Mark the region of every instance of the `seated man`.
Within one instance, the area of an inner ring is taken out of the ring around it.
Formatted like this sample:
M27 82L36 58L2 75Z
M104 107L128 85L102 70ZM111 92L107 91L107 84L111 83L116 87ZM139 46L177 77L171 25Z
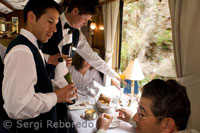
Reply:
M125 109L120 109L116 111L120 113L119 114L118 119L120 119L126 122L130 122L135 121L136 125L136 129L137 133L170 133L174 132L183 133L198 133L198 131L194 130L186 129L189 117L191 112L190 107L190 102L186 92L186 88L177 83L176 81L172 80L165 81L158 79L154 80L153 80L144 86L143 89L142 95L139 103L137 113L133 116L131 111L129 111ZM97 125L98 133L105 133L110 123L112 118L108 119L107 119L103 116L101 116L97 121Z

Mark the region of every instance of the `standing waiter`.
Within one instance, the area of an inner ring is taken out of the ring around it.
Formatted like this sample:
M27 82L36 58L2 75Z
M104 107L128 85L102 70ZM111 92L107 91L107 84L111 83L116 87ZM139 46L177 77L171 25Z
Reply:
M59 23L57 25L57 31L53 36L48 42L48 46L46 45L43 49L43 53L49 54L45 56L45 57L48 62L48 64L52 64L56 65L58 63L57 60L58 57L60 52L58 47L61 45L64 46L62 52L66 53L71 56L71 57L66 58L65 57L68 66L72 65L71 64L71 58L73 56L76 51L81 57L82 57L97 70L111 77L112 78L117 78L118 74L109 67L105 62L105 61L100 58L97 53L94 52L90 46L82 32L81 33L80 28L87 25L92 16L95 12L95 7L97 4L96 0L73 0L69 3L67 11L62 14L61 14Z
M71 95L72 91L76 90L73 84L71 84L63 88L58 89L54 91L52 87L51 82L48 77L48 74L46 68L46 64L41 51L40 46L40 42L47 42L49 38L53 35L53 32L56 32L56 24L58 23L60 6L53 0L29 0L24 9L24 28L21 29L20 33L9 45L7 49L4 61L4 75L2 88L3 100L3 108L5 109L6 113L1 112L0 116L4 121L12 119L13 131L19 133L42 133L46 132L51 133L57 133L64 129L60 129L60 126L55 126L55 124L59 124L59 118L58 116L59 112L57 112L56 107L57 103L70 102L69 98L74 97L78 93ZM63 107L63 111L67 110ZM65 132L67 132L67 128L65 128ZM7 114L9 117L8 119Z

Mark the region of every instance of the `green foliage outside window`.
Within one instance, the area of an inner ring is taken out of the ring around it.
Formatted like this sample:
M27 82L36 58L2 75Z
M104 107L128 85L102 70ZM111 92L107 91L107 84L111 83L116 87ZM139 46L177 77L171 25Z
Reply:
M139 60L141 66L145 75L145 79L139 82L141 86L154 78L161 78L163 79L174 78L175 70L173 56L172 34L171 29L171 23L168 4L168 0L157 1L153 0L140 0L140 1L127 4L125 2L124 7L122 37L122 43L120 69L122 73L126 68L130 59L133 59L136 55ZM167 75L167 72L163 74L165 67L161 68L162 64L166 62L170 64L171 62L172 70L171 75Z

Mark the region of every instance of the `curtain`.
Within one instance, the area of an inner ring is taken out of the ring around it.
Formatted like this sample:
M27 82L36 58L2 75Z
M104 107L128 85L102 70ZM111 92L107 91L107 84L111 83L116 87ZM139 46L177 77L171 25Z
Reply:
M103 14L104 26L104 30L105 46L105 61L111 68L112 66L112 58L114 43L115 36L117 25L117 21L119 12L119 8L120 0L116 0L114 1L113 1L103 5L102 8ZM106 76L104 76L104 83L105 85L109 85L111 84L111 80L110 77Z
M191 103L191 114L190 119L188 125L190 128L194 128L198 130L200 130L200 103L199 105L200 97L200 0L169 0L169 5L172 23L172 34L173 36L174 54L176 66L177 77L179 82L187 88L187 92Z

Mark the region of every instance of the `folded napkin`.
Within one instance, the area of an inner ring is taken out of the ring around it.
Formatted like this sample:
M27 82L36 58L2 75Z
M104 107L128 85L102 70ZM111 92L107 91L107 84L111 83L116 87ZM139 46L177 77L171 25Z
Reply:
M63 61L58 63L56 66L55 70L54 83L58 88L63 88L68 85L68 83L66 79L64 77L69 71L67 67L66 66L66 62L64 59ZM71 97L70 100L72 100L76 99L76 97ZM71 92L74 93L74 91Z
M56 86L59 86L57 87L62 88L68 85L68 83L64 77L69 71L67 67L66 66L66 62L64 59L63 62L59 62L56 66L55 71L54 81L56 82L54 82Z

